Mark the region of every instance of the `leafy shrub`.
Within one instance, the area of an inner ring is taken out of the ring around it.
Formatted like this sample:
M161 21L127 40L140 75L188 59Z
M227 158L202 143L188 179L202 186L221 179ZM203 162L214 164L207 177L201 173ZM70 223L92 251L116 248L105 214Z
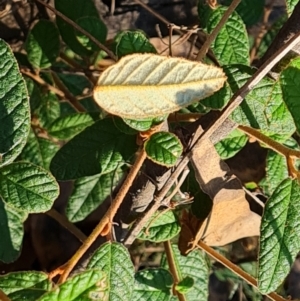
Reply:
M275 300L284 300L275 292L288 273L300 247L298 214L300 191L294 159L300 157L298 142L300 125L299 104L300 58L291 57L276 77L266 76L251 85L261 71L267 73L271 67L262 65L257 71L251 64L249 38L245 25L254 25L263 13L262 1L243 1L225 22L210 46L215 57L206 57L206 64L183 59L160 56L145 34L140 31L123 31L116 36L110 46L106 46L107 28L99 16L92 0L55 0L55 7L58 12L55 22L40 19L29 31L24 46L26 53L13 53L6 43L0 39L1 60L0 141L0 260L5 263L14 262L20 256L24 231L24 223L30 214L45 213L56 219L83 241L83 245L65 265L47 274L40 271L16 271L0 276L0 300L126 300L207 300L209 265L204 251L228 267L233 265L208 246L220 247L247 236L260 236L256 278L258 291ZM250 137L254 138L268 148L265 177L254 186L269 198L261 216L250 209L243 186L223 160L233 157L245 147ZM135 272L128 248L136 238L154 243L163 243L165 250L159 267ZM199 1L199 16L204 32L211 35L229 7L220 5L212 8ZM105 242L89 257L84 270L68 277L75 265L98 235L107 236L115 226L116 242ZM105 202L110 206L88 239L73 224L84 220ZM65 207L66 220L52 208L59 194L58 181L72 181L73 188ZM279 28L274 26L257 45L256 54L263 55ZM232 274L225 276L237 280L235 274L245 277L254 286L256 281L235 266ZM243 283L246 292L258 301L261 295L251 290ZM287 1L289 15L293 11L296 1ZM97 82L93 70L102 71ZM61 274L56 286L52 280L57 274ZM121 222L131 226L126 230L122 229ZM190 161L190 175L184 170ZM220 67L213 66L212 60L218 61ZM186 194L177 192L181 185ZM256 12L248 15L249 6ZM192 197L193 203L183 207ZM112 66L102 69L109 61ZM94 91L94 100L88 92ZM235 110L229 111L234 102ZM270 62L278 58L276 53ZM232 1L224 1L227 6ZM242 96L239 104L237 96Z

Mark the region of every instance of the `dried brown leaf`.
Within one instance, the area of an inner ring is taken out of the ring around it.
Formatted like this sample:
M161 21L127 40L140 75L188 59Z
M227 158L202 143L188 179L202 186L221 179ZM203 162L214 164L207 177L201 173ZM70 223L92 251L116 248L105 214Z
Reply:
M210 196L213 201L213 207L210 216L204 222L199 229L195 238L194 246L201 237L205 243L210 246L221 246L229 243L244 237L253 236L259 236L259 232L261 217L257 214L251 211L241 183L234 175L230 175L230 170L226 163L221 160L212 143L208 140L201 142L201 146L194 149L192 154L191 161L195 170L196 178L202 190Z

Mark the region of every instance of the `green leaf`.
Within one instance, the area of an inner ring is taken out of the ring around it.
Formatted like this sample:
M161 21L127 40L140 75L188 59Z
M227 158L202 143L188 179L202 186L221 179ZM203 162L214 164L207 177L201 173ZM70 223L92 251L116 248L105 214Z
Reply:
M54 144L54 143L47 139L36 136L33 130L31 130L26 144L21 154L21 159L42 167L48 170L49 170L49 167L51 160L56 152L57 152L59 148L58 145Z
M99 113L74 113L72 114L60 117L53 122L49 127L48 129L48 133L52 136L62 140L67 139L69 139L76 135L87 127L91 125L97 120L100 118Z
M27 138L30 128L30 110L28 96L25 82L20 74L17 63L8 45L0 39L0 167L11 162L21 153L22 149L26 143Z
M10 206L4 202L0 195L0 235L1 239L0 250L0 261L7 263L13 262L19 256L23 239L23 222L26 220L27 216L26 212L17 209ZM0 280L0 289L2 289L1 286L1 277Z
M38 301L60 301L64 300L73 301L78 301L101 300L106 300L107 280L105 274L101 271L97 269L87 270L70 278L62 284L56 287L51 291L43 295Z
M84 219L92 212L109 196L110 196L113 190L119 182L123 174L123 172L119 169L110 173L104 174L98 174L93 176L87 177L82 178L75 180L73 187L73 191L68 201L65 212L69 220L74 223L80 221Z
M300 187L297 180L292 180L288 178L280 183L266 204L261 224L261 233L259 254L258 289L264 294L269 293L276 290L288 273L293 263L300 248L300 225L299 221L300 201Z
M110 117L96 122L92 126L88 127L72 139L59 150L54 157L50 165L50 170L58 180L69 180L102 173L102 174L110 172L114 170L130 159L137 149L134 136L126 135L118 130L115 126L113 121Z
M49 68L59 55L60 46L59 33L56 27L53 22L46 20L39 20L29 32L26 40L25 47L28 57L28 59L32 66L37 69Z
M185 294L192 288L194 284L194 279L188 276L181 280L175 287L176 291L180 292L181 294Z
M125 123L134 129L140 132L146 131L157 125L162 123L167 117L167 115L166 115L158 117L145 119L141 120L123 119Z
M193 287L187 292L185 296L188 301L208 300L208 281L209 269L205 257L204 253L200 252L199 250L195 250L191 252L186 256L182 256L179 251L177 245L172 245L173 254L175 261L176 265L176 269L180 276L181 281L186 277L192 277L194 281ZM162 266L168 269L168 267L165 255L162 260Z
M0 169L0 194L3 198L4 202L20 210L30 213L35 213L44 212L50 210L54 201L58 197L59 191L59 187L55 179L45 170L28 162L19 162L17 163L13 163Z
M171 296L171 288L173 283L173 279L171 275L167 270L160 268L154 269L148 269L137 272L135 276L135 280L134 289L133 293L132 300L141 300L162 301L168 301Z
M55 0L55 8L69 18L75 22L80 18L85 17L94 17L99 18L97 10L92 0ZM62 38L67 45L76 53L83 56L88 56L92 53L87 49L78 41L73 27L61 19L62 18L57 17L56 22Z
M222 70L211 65L207 65L197 62L193 62L185 59L166 57L153 54L132 54L124 57L115 64L106 69L101 75L94 91L94 96L95 100L99 106L110 114L119 116L123 118L143 120L152 117L162 116L177 111L211 95L222 87L226 79Z
M76 23L88 32L100 42L105 44L107 33L107 27L99 17L93 17L87 16L89 17L84 17L77 19ZM75 29L75 35L76 35L79 42L87 49L94 52L99 51L99 47L94 44L90 39Z
M287 12L289 16L291 15L296 5L299 1L300 0L286 0Z
M280 78L280 82L282 90L285 103L293 117L295 123L298 131L300 130L300 117L299 113L300 107L299 99L300 95L300 87L299 83L300 77L300 58L295 58L297 59L292 60L287 68L281 72Z
M283 142L291 136L295 131L295 125L291 114L286 107L285 103L283 101L283 95L279 83L268 78L264 78L260 83L253 88L239 107L232 113L231 117L236 123L260 129L265 135L270 136L280 142ZM253 73L253 71L250 67L244 66L237 65L225 67L225 71L228 77L228 81L234 93L242 86Z
M147 154L147 157L156 163L165 166L170 167L176 164L177 161L181 154L182 154L183 148L181 143L177 136L171 133L167 132L157 132L150 136L150 138L145 142L144 147Z
M74 96L79 96L83 95L85 90L90 90L92 87L91 82L84 76L76 74L71 74L57 73L57 75L62 82L67 88Z
M180 231L181 227L180 226L177 218L173 211L169 211L165 212L158 211L152 217L149 222L146 226L139 234L138 238L144 240L156 242L161 242L169 240L176 236Z
M149 130L151 127L160 123L167 117L165 116L161 116L163 117L151 118L140 120L129 119L123 118L123 120L127 125L136 130L141 132Z
M232 97L232 92L230 87L227 82L221 89L212 95L202 100L199 104L205 106L205 107L217 110L223 109L224 107Z
M31 112L34 112L41 104L42 99L41 98L41 94L39 89L37 85L34 81L29 78L25 76L24 78L26 83L27 88L30 101L30 104Z
M60 115L60 104L58 99L56 95L51 92L48 92L42 96L42 103L37 112L38 119L40 123L41 127L48 128L54 120L56 120Z
M211 46L214 53L216 57L221 65L232 64L242 64L249 65L250 60L249 55L249 44L247 32L244 24L242 20L239 15L235 12L233 12L225 24L222 28L214 41ZM212 31L220 21L227 8L223 6L218 6L211 14L208 21L207 28L208 33L211 33Z
M114 123L117 128L122 132L128 135L135 135L139 132L138 131L129 126L123 119L117 116L113 116Z
M157 52L155 48L149 41L147 37L140 31L124 31L115 36L114 43L116 44L116 48L115 52L118 57L119 58L120 58L126 55L136 53L155 53Z
M237 129L235 129L225 138L216 144L215 143L215 147L222 160L224 160L232 157L242 149L246 144L248 140L248 137L244 133Z
M93 255L88 265L88 268L98 268L102 270L106 273L107 279L107 285L108 289L107 296L107 301L113 300L116 301L124 301L139 300L132 298L132 293L134 281L134 268L132 263L127 249L122 245L118 243L112 243L108 242L101 246Z
M4 293L8 295L17 292L21 292L26 289L45 291L49 290L52 286L52 284L48 277L46 273L34 271L20 271L18 272L12 272L5 275L0 275L0 288ZM18 299L21 300L23 299Z
M259 185L262 189L264 193L268 196L272 195L272 194L276 188L284 179L288 177L288 169L286 159L285 157L271 150L268 150L268 152L266 160L266 174L264 178L260 181Z
M40 290L34 289L25 289L23 290L17 291L13 293L8 295L10 301L17 301L22 300L31 301L35 301L39 299L46 291L44 290L38 289Z
M243 21L247 26L251 26L255 24L260 21L263 15L264 9L264 1L258 0L242 0L238 6L237 5L236 11L241 17ZM226 6L229 6L232 2L232 0L227 0L223 1Z

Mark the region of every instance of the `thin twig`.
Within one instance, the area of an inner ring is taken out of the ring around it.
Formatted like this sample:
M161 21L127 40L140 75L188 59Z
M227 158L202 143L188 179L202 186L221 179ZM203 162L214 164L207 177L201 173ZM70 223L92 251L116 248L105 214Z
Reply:
M265 62L246 83L234 94L230 101L224 109L221 115L211 127L205 131L201 137L201 139L205 139L210 137L225 121L236 108L240 105L243 100L248 94L260 81L292 48L300 42L300 31L291 39L278 50L267 60Z
M51 91L57 95L63 98L65 97L65 94L59 89L51 85L46 82L38 75L33 73L27 68L25 68L21 67L20 70L22 74L32 79L39 84L46 88L46 89Z
M166 257L168 263L169 269L173 278L174 282L173 289L173 293L177 296L180 301L187 301L184 295L175 290L175 285L177 285L180 281L181 280L179 275L173 252L172 247L170 240L164 242L164 245Z
M180 159L175 169L165 184L154 198L154 202L152 202L146 212L137 220L135 222L123 242L126 247L130 246L136 238L142 229L150 219L152 215L156 212L161 205L165 197L186 167L189 162L191 152L188 153ZM199 127L196 131L192 139L191 144L198 143L202 142L197 138L202 134L203 130Z
M189 168L185 167L178 182L177 181L176 186L169 196L165 198L163 202L163 205L168 206L173 197L179 192L182 185L188 175L190 171Z
M184 43L190 39L192 33L188 32L180 36L170 44L173 46L176 46ZM161 41L164 45L166 45L168 46L158 53L160 54L160 55L165 53L170 47L169 48L169 43L165 43L162 38ZM196 35L192 42L196 41L194 40L196 39L197 40L198 37ZM193 45L190 41L191 47L191 52L193 48ZM169 39L170 41L170 38Z
M11 301L11 300L0 288L0 300L3 301Z
M146 158L146 152L142 149L139 154L136 160L124 182L118 193L109 208L96 227L81 246L68 262L63 266L63 272L58 282L60 283L64 282L74 267L80 259L92 244L96 240L99 235L106 235L110 229L111 220L115 215L128 191L131 186L143 163Z
M164 198L162 203L160 205L166 206L167 207L166 209L161 211L158 215L155 216L155 218L151 219L151 221L148 225L145 231L145 235L149 235L149 229L154 222L155 221L163 214L173 209L170 205L171 200L180 190L181 185L182 185L186 178L189 173L189 169L186 167L185 167L178 182L177 181L176 186L175 188L168 197ZM139 227L144 227L144 226L140 221L139 223ZM144 221L148 222L146 220L146 219Z
M197 55L196 61L202 61L205 56L210 47L210 46L215 39L222 28L227 21L230 16L241 1L242 0L233 0L232 2L222 17L220 21L208 37L202 46Z
M242 187L246 194L250 196L255 202L263 208L265 207L265 204L255 195L243 186L244 187Z
M140 0L135 0L135 2L139 4L139 5L145 9L158 19L162 22L167 26L171 23L165 18L159 14L154 10ZM180 30L179 33L182 33Z
M79 241L84 242L86 239L87 238L85 234L82 232L73 224L63 215L54 209L52 209L48 211L47 210L46 214L57 221L59 224L65 228L77 238L78 238Z
M141 6L158 19L167 26L171 23L171 22L151 8L140 0L135 0L135 2L139 4ZM209 51L208 56L212 61L215 65L219 66L219 64L215 57L211 51ZM183 35L185 30L174 28L174 32L175 32L180 35ZM202 44L204 39L202 34L201 37L198 30L198 39L200 43L201 44ZM201 48L197 46L198 45L195 45L199 48Z
M96 85L97 81L97 80L93 75L92 71L88 69L82 68L82 66L73 59L69 58L65 53L61 52L60 53L60 59L64 61L66 63L73 68L73 69L82 71L84 75L88 78L93 85Z
M168 25L169 29L169 56L173 57L172 56L172 36L173 28L172 24L170 24Z
M76 97L71 93L70 92L62 82L55 72L51 72L53 80L55 83L64 94L64 97L74 109L78 112L86 112L86 109L80 103Z
M190 48L188 54L187 59L191 59L192 58L193 50L195 46L196 42L198 38L199 37L195 35L195 36L192 37L192 41L190 43Z
M259 68L252 78L247 81L233 96L228 104L220 116L213 125L208 128L200 137L196 137L190 148L191 151L197 144L213 135L213 134L226 120L229 116L241 103L246 96L273 67L279 61L298 43L300 42L300 33L296 35L285 45L280 49L268 60ZM131 245L134 240L143 227L153 214L156 212L165 196L189 161L190 152L185 156L184 156L169 179L161 190L153 203L151 208L137 221L136 221L129 234L124 241L124 245L127 246Z
M140 0L135 0L136 4L137 3L146 10L150 13L167 26L168 26L172 23L171 22L161 15ZM181 28L177 26L173 26L173 30L178 34L182 35L184 34L184 30L178 28Z
M254 138L258 141L264 144L274 151L286 157L299 158L300 158L300 151L287 147L280 143L265 135L258 130L251 127L240 125L238 125L237 128L246 134ZM199 113L186 113L178 114L174 113L168 117L169 122L183 122L181 121L189 122L193 122L203 116L203 114Z
M123 242L126 247L129 247L133 242L136 238L144 226L150 219L152 215L156 212L161 205L166 195L170 190L176 181L179 176L185 168L189 161L189 157L185 156L181 160L172 174L164 186L155 198L153 203L151 204L149 210L147 207L147 210L142 217L141 217L135 222L127 236Z
M77 30L86 36L99 47L99 48L107 53L109 57L110 57L115 61L117 61L117 57L114 55L112 51L111 51L105 46L101 43L93 36L88 32L79 26L72 20L67 17L63 14L50 5L45 2L41 0L33 0L35 1L42 4L43 5L53 12L54 14L62 19L67 23L74 27Z
M257 288L258 288L257 284L257 280L255 278L248 274L239 267L217 252L212 248L206 245L203 241L199 241L197 246L210 256L230 270L241 277L244 280L251 285ZM288 301L276 293L273 292L266 295L269 298L274 301Z

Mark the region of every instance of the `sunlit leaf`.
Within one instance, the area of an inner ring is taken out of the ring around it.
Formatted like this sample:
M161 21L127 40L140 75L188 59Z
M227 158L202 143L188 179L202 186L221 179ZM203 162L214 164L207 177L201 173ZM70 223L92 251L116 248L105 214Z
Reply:
M117 170L110 173L104 174L100 174L88 177L78 179L74 182L74 186L73 191L68 201L65 212L68 219L72 222L77 222L82 220L88 216L92 212L110 195L112 191L120 180L120 178L123 174L121 170Z
M276 290L288 273L293 263L300 248L300 224L299 220L300 202L300 187L297 179L293 180L287 178L279 184L265 206L261 224L261 234L259 250L259 260L258 287L261 292L265 294Z
M144 145L148 158L158 164L169 167L175 165L183 150L183 147L179 139L175 135L168 132L157 132L150 136L150 138L146 141Z
M236 129L236 130L232 131L227 137L223 139L215 145L215 147L222 160L224 160L232 157L242 149L246 144L248 140L248 137L242 132Z
M295 130L295 124L291 114L284 102L283 94L280 86L279 81L275 81L268 78L264 78L253 88L239 107L231 114L231 118L238 124L249 126L261 130L265 135L270 136L280 142L283 142L293 134ZM228 81L231 88L234 93L251 77L254 71L250 67L241 65L233 65L224 67L224 69L228 77Z
M188 301L192 301L207 300L208 296L208 274L209 270L204 253L198 250L191 251L187 256L182 256L179 251L177 245L172 245L172 249L176 268L181 277L180 280L182 280L186 277L192 277L194 281L193 285L188 291L185 295ZM168 267L165 255L162 260L162 266L168 269Z
M74 113L64 116L63 116L55 120L48 129L49 134L54 137L61 139L67 139L71 138L80 132L87 127L91 125L97 120L100 118L99 113Z
M226 79L226 77L221 69L208 65L183 59L166 57L152 54L135 54L124 57L117 63L105 70L101 75L94 91L94 97L99 106L109 113L125 118L134 119L143 119L151 117L161 116L176 111L210 95L222 87Z
M135 276L135 282L133 295L131 300L141 300L162 301L169 301L171 294L171 287L173 283L173 279L171 275L167 270L160 268L154 269L148 269L137 272Z
M30 128L30 112L29 103L25 81L23 79L19 71L17 62L16 61L11 50L5 42L0 39L0 159L0 166L11 162L20 154L22 149L26 143Z
M104 273L98 269L89 270L89 269L68 279L67 281L56 287L52 290L44 294L38 301L60 301L64 300L73 301L104 300L106 300L107 279Z
M44 212L50 210L59 192L58 184L53 176L48 172L42 168L27 162L16 162L18 163L13 163L0 169L0 195L2 195L4 202L20 210L30 213Z
M147 240L156 242L160 242L172 239L174 237L178 234L180 230L180 226L175 214L171 211L163 212L158 211L157 213L153 215L149 222L139 235L139 239Z
M287 11L289 16L291 15L296 5L299 1L300 0L286 0L285 3L286 1Z
M300 93L300 87L299 83L300 77L300 58L295 58L297 59L292 60L286 69L281 72L280 77L280 84L282 89L284 101L290 112L293 117L295 123L298 131L300 130L300 118L299 113L300 105L299 101Z
M156 53L156 49L154 47L149 41L145 35L140 31L124 31L120 33L115 37L116 50L115 53L120 58L126 55L136 53Z
M221 65L232 64L238 63L248 65L250 60L249 57L249 44L247 32L244 24L240 16L235 12L233 12L228 19L220 31L215 39L212 44L212 49L217 58ZM228 8L223 6L219 6L211 12L207 25L208 34L213 30L220 21L223 15Z
M34 271L20 271L18 272L12 272L5 275L0 275L0 288L4 293L8 295L17 292L21 292L26 289L45 291L51 288L52 285L46 273Z
M93 255L88 265L88 268L100 268L106 274L107 278L107 299L104 300L113 301L124 301L139 300L137 299L132 299L132 295L134 279L134 268L127 250L124 246L118 243L110 243L110 242L101 246Z

